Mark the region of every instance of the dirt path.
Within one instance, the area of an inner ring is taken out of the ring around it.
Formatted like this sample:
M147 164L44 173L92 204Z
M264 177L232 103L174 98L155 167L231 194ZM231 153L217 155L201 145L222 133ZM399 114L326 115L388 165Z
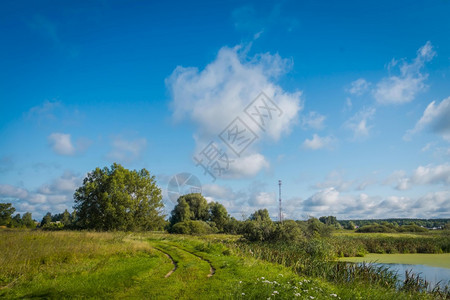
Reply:
M208 277L212 277L215 273L216 269L213 266L210 260L207 259L190 251L189 251L178 246L174 245L170 245L180 250L187 252L208 263L210 267L210 273L206 276Z
M156 247L153 247L157 250L161 252L167 257L169 258L174 266L174 268L168 272L165 276L165 278L168 278L178 267L177 262L175 262L175 261L170 254Z

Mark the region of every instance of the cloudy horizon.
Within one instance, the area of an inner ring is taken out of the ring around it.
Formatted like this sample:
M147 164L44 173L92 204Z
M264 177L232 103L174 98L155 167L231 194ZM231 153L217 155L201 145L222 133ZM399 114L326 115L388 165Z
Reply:
M300 219L332 215L340 219L411 218L450 218L450 42L448 38L450 3L368 2L333 3L257 2L223 4L219 10L209 3L178 3L174 12L173 4L108 1L86 4L70 1L52 6L28 1L8 2L1 3L1 36L6 46L2 48L1 99L0 202L13 204L17 213L31 212L38 221L47 212L73 211L73 194L88 172L117 162L129 169L148 169L163 191L167 215L174 205L167 195L167 186L173 175L185 172L195 175L202 182L202 193L208 200L221 202L233 217L240 219L261 208L268 208L273 220L278 216L278 180L282 180L283 211L285 218ZM205 153L214 149L223 169L204 169Z

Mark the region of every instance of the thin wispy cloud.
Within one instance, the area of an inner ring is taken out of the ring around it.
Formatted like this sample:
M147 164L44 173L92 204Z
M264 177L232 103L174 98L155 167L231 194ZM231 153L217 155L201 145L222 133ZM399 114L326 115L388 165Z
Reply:
M427 128L432 132L436 134L441 135L444 140L450 141L450 97L449 97L439 102L441 103L436 103L436 101L432 101L426 108L420 120L416 123L415 127L407 132L404 137L405 140L411 140L412 136L417 133Z
M418 49L416 58L410 63L403 61L392 60L388 67L389 71L398 67L400 74L396 75L391 75L383 79L376 85L376 89L374 91L374 96L377 102L381 104L401 104L409 102L413 100L419 92L423 92L428 86L424 83L428 77L428 74L422 71L423 68L427 62L431 61L436 54L430 41L428 41L425 45Z

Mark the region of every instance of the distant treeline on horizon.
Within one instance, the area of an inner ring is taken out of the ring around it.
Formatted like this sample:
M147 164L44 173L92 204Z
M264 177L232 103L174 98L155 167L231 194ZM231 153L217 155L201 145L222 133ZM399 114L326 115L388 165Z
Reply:
M400 226L405 225L409 225L414 224L428 228L436 228L443 227L445 224L450 222L450 218L425 219L411 218L390 218L386 219L369 219L347 220L336 220L344 227L350 222L359 227L376 223L381 224L385 222L392 224L396 224Z

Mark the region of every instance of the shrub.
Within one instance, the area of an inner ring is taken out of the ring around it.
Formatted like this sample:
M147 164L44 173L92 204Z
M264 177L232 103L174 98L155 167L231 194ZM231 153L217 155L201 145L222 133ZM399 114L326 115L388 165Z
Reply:
M170 233L185 234L189 234L193 235L204 234L214 233L216 231L207 223L203 221L193 220L195 221L189 220L183 222L179 222L173 225L170 229Z

